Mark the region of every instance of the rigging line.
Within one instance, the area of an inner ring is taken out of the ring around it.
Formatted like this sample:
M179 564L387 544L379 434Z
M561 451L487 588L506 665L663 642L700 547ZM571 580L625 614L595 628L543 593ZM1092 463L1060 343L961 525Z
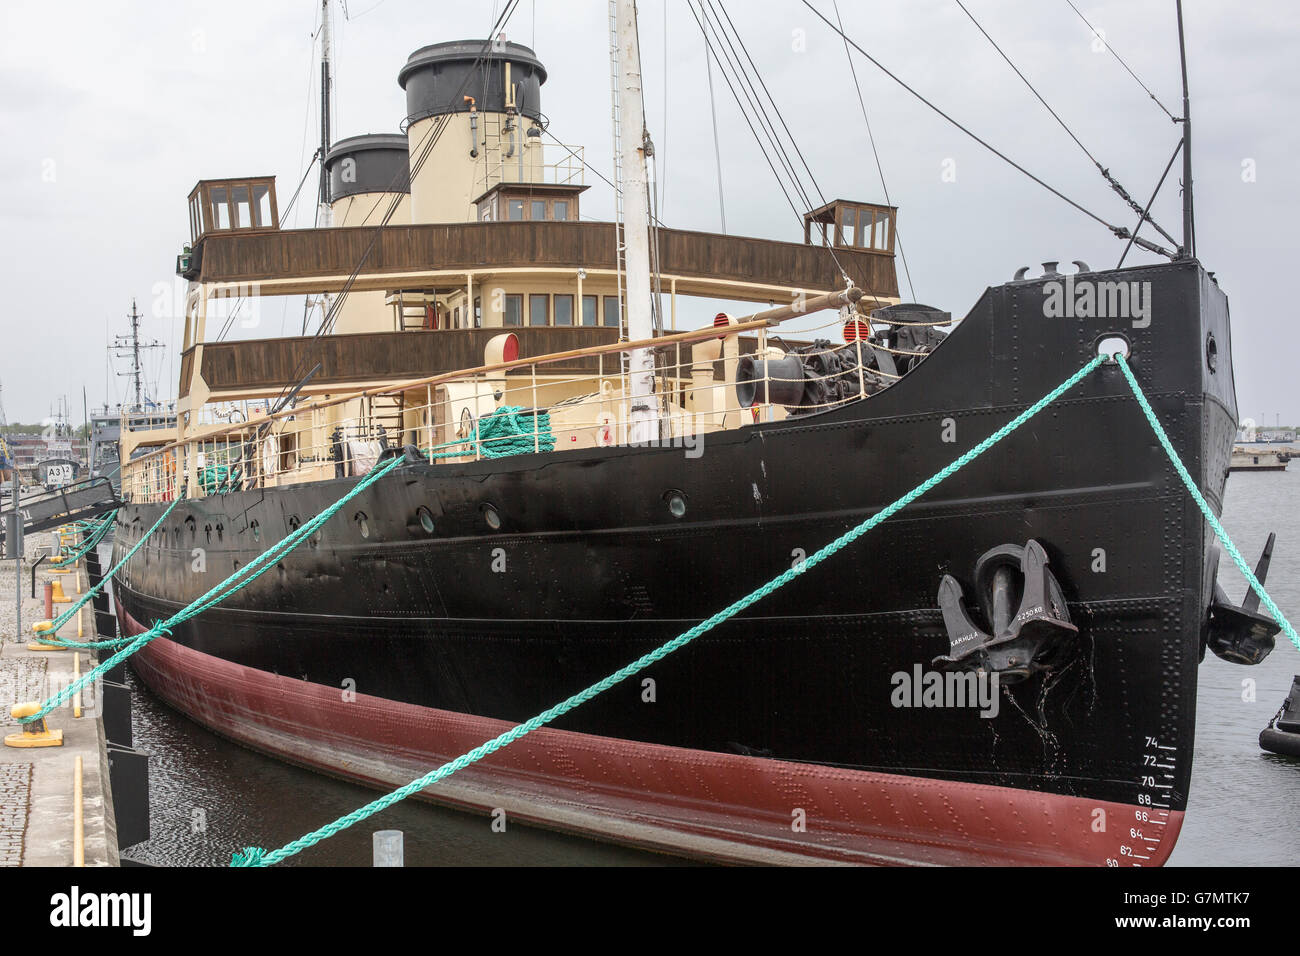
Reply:
M786 134L822 203L825 204L826 199L806 159L775 100L768 88L757 65L753 60L739 32L721 0L716 0L717 6L726 18L737 41L751 67ZM711 5L715 0L710 0Z
M1148 220L1148 213L1158 194L1175 160L1183 147L1183 141L1181 136L1175 149L1146 206L1121 256L1116 268L1121 268L1127 255L1137 238L1137 234L1144 221Z
M1150 98L1169 118L1173 123L1181 121L1172 114L1109 44L1104 37L1083 15L1071 0L1065 1L1103 45L1129 74L1146 92Z
M697 0L708 24L716 37L724 40L729 51L726 55L726 61L746 97L772 147L778 152L783 167L806 210L814 207L811 197L797 173L794 164L767 115L767 111L756 88L745 71L744 65L710 0ZM713 20L709 19L708 12L713 12Z
M771 158L763 147L763 142L744 108L737 93L731 83L730 77L722 69L719 61L720 71L740 109L742 114L775 178L792 211L802 226L802 216L786 188L786 184L773 163ZM707 49L706 56L711 54L716 58L717 54L709 40L707 29L688 0L688 7L691 11L704 35Z
M892 207L891 201L883 170L883 165L878 152L870 124L861 86L847 41L846 39L844 45L847 60L855 86L869 140L878 170L886 203ZM901 234L895 221L894 232L912 300L916 302L916 294L902 242ZM833 0L837 21L841 30L843 26L838 7L838 0Z
M705 37L706 49L706 66L713 133L718 186L718 197L719 201L722 233L727 234L723 185L723 178L720 155L720 147L716 111L716 106L712 73L712 58L709 51L707 37Z
M1143 216L1143 210L1120 183L1096 158L1086 147L1013 62L973 15L961 0L954 0L957 4L1049 113L1066 132L1085 154L1111 186L1131 208L1135 212ZM1176 245L1177 241L1154 220L1144 216L1167 240Z
M607 177L601 173L597 167L587 165L583 159L567 144L558 139L550 130L549 126L543 128L543 133L551 138L555 144L566 150L571 157L583 163L584 171L589 171L593 173L604 183L614 189L616 193L621 193L617 186ZM652 215L652 220L659 225L664 225L657 215Z
M1014 168L1089 218L1104 226L1121 239L1129 236L1127 228L1113 225L1050 185L1010 158L953 118L892 72L839 29L808 0L800 1L829 27L841 36L860 54L925 105L976 142Z
M308 348L303 349L294 371L281 390L273 406L279 411L293 387L301 381L300 374L318 347L322 336L328 333L336 323L340 308L373 250L384 228L391 222L402 197L395 193L382 220L375 228L370 241L339 295L335 299L314 335ZM420 153L416 162L410 166L408 177L414 180L451 120L451 113L438 117L438 122L431 124L419 146ZM488 59L493 39L509 20L521 0L508 0L501 16L496 19L475 63ZM398 170L390 184L390 191L395 191L402 174ZM470 78L468 72L458 91L463 92Z
M954 0L960 8L1044 107L1062 128L1096 166L1100 168L1101 164L1051 106L1046 101L1033 85L973 15L961 0Z
M745 107L735 89L714 44L709 40L709 30L704 27L706 22L715 33L720 32L720 20L719 28L715 28L704 12L703 4L706 0L698 0L705 19L703 24L688 0L688 5L700 26L705 38L706 45L718 60L719 68L728 87L768 164L796 218L797 226L804 227L804 217L791 199L780 174L764 146L763 141L746 112ZM794 171L793 164L777 136L760 122L760 126L768 136L769 142L780 154L783 160L783 166L790 172L791 184L802 200L806 209L812 208L813 204L801 181ZM831 245L823 246L847 286L852 286L853 283ZM744 70L732 48L732 54L736 60L727 59L727 63L736 73L738 82L747 82L744 78ZM750 83L749 87L754 100L758 99L757 92ZM755 106L755 110L762 120L763 111ZM731 46L729 38L727 46Z

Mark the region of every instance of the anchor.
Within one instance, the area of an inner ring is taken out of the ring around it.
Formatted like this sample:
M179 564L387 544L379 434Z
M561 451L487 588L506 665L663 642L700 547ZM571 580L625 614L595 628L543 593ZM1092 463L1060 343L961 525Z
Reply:
M1260 598L1249 585L1241 606L1233 605L1227 595L1216 581L1213 599L1208 612L1207 646L1219 657L1229 662L1253 666L1265 659L1275 646L1274 636L1280 631L1280 626L1270 615L1258 613ZM1263 586L1268 571L1276 535L1270 532L1255 571L1256 580Z
M992 632L983 630L971 617L964 604L961 583L947 574L941 579L938 598L950 642L950 653L933 659L934 666L949 670L980 670L997 673L1002 683L1015 683L1060 666L1073 646L1079 630L1070 620L1068 606L1059 584L1049 568L1046 552L1036 540L1030 539L1024 547L1008 544L995 547L980 557L975 566L976 586L983 618L992 624Z

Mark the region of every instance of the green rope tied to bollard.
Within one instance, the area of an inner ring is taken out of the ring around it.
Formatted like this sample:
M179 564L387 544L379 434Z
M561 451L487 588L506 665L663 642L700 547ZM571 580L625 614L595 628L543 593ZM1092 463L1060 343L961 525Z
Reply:
M1229 537L1181 461L1130 368L1124 355L1118 353L1113 357L1119 365L1147 420L1182 481L1237 567L1245 577L1251 587L1294 645L1300 650L1300 637L1269 595Z
M66 647L92 649L117 645L122 643L121 639L104 642L81 642L59 637L56 632L87 603L103 589L109 580L143 547L185 496L183 491L173 501L153 525L113 568L102 576L99 583L90 589L52 622L48 632L38 632L37 637L44 643Z
M115 510L106 516L102 522L97 524L86 523L82 530L83 534L89 534L86 544L74 555L62 557L51 561L51 566L57 569L66 567L74 563L98 545L112 525L118 512Z
M381 467L376 467L349 492L302 526L165 621L155 622L149 630L128 640L129 644L45 702L40 711L28 717L20 718L20 722L25 723L41 719L87 685L162 634L172 634L172 627L194 617L245 587L270 569L279 557L293 550L317 530L349 501L405 461L400 455ZM179 503L179 497L172 507Z
M799 567L791 568L696 626L573 696L402 787L274 851L251 846L232 854L231 866L269 866L288 858L477 762L565 714L686 645L699 636L750 607L807 570L846 547L991 448L1059 398L1101 364L1105 357L1097 355L1069 378L966 453L909 492L805 559Z

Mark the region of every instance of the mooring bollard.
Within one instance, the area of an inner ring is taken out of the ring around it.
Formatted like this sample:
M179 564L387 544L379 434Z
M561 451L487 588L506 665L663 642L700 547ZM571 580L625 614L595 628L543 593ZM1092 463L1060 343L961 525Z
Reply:
M382 830L373 832L373 867L404 867L404 840L403 831L397 830Z

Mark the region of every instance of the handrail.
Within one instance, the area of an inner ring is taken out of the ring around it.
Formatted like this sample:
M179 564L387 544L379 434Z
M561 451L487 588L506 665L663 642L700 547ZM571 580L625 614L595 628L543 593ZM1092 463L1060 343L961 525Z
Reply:
M486 373L556 363L575 358L618 353L641 348L658 348L704 341L769 327L792 318L833 306L857 304L863 294L861 289L851 288L806 298L799 306L782 306L758 312L742 321L723 327L710 327L646 339L595 346L442 373L430 377L398 381L323 401L314 399L294 408L286 408L277 413L234 425L197 437L174 441L125 464L134 466L197 441L210 441L257 426L310 411L336 406L360 399L420 387L427 387ZM502 333L509 332L510 328L502 327Z

